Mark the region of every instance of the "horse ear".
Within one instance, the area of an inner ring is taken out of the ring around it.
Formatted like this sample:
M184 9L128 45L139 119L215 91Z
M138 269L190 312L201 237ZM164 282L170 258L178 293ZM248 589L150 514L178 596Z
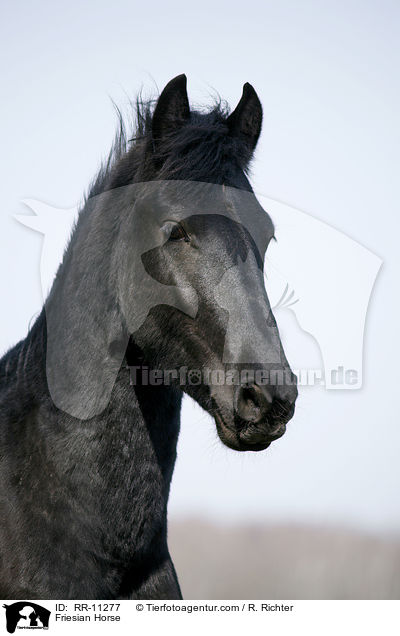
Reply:
M186 89L187 79L185 74L181 74L170 81L163 90L158 100L154 113L152 123L152 132L154 141L156 142L179 129L188 119L190 115L190 108Z
M227 119L227 124L231 135L238 137L244 141L252 153L255 148L261 131L262 121L262 108L261 103L254 89L249 83L244 83L242 96L236 108Z

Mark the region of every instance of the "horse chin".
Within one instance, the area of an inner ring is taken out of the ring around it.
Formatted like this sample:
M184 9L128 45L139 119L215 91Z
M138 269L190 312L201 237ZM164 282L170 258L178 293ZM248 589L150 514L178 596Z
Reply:
M217 411L214 415L218 434L222 442L231 449L238 451L261 451L267 449L273 440L266 435L262 428L250 423L245 427L238 429L233 424L228 424Z

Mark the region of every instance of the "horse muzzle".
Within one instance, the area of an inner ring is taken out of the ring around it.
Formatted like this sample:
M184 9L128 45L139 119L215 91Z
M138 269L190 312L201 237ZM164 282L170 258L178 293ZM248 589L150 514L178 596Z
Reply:
M215 409L214 415L219 436L225 445L235 450L244 451L258 451L266 449L273 441L281 437L286 432L286 425L293 416L295 408L295 402L298 394L295 382L291 387L285 387L285 391L280 391L273 387L254 384L247 384L235 388L233 399L233 412L229 413L224 409Z

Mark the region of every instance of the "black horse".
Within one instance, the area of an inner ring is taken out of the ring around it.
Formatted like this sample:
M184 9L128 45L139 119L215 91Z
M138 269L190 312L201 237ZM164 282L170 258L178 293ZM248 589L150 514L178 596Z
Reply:
M231 114L219 103L206 113L190 110L186 89L186 76L178 76L166 86L154 107L138 100L136 136L129 140L122 125L106 165L101 170L84 205L45 306L25 338L0 360L0 469L1 479L0 598L178 599L182 597L167 545L167 502L176 453L183 390L215 418L218 435L231 449L261 451L284 433L297 397L296 380L285 357L263 283L264 253L275 231L271 220L255 199L246 173L261 130L262 108L254 89L245 83L240 103Z

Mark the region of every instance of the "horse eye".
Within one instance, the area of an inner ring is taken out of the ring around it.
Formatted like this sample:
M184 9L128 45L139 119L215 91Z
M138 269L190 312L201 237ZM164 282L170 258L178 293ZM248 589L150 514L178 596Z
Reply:
M179 240L185 240L185 241L189 240L189 238L181 225L178 224L173 226L169 239L174 241Z
M167 222L163 227L164 232L167 234L169 241L182 241L189 242L190 240L189 236L185 231L183 227L178 223L172 222Z

